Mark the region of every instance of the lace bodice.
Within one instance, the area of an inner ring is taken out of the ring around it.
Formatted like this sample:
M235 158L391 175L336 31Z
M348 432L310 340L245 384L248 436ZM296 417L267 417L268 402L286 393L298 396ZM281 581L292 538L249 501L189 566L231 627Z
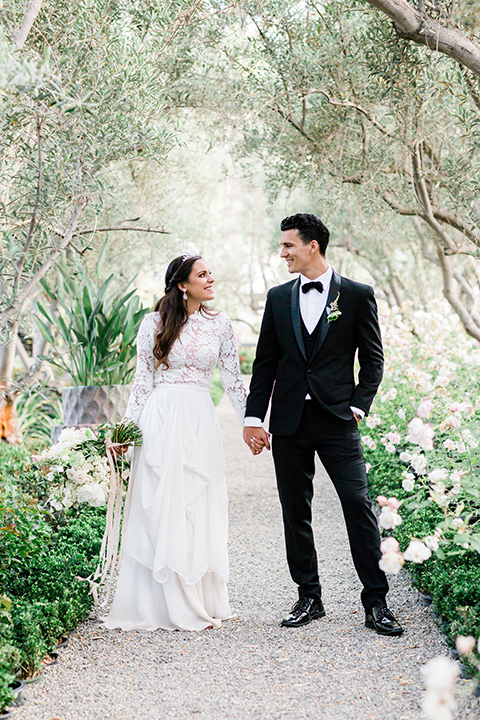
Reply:
M208 390L211 385L214 368L218 364L223 385L228 397L241 421L243 420L246 398L246 390L240 374L238 352L234 332L230 319L223 313L208 315L196 312L190 316L179 337L173 345L169 354L170 368L155 368L155 360L153 355L154 337L160 318L158 311L146 315L141 323L137 337L137 365L135 377L126 412L125 418L136 422L147 398L155 386L164 384L169 385L194 385Z

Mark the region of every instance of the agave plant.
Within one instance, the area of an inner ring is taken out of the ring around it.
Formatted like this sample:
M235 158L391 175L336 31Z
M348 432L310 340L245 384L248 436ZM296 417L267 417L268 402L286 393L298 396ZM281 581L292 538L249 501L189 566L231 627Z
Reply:
M119 292L114 289L114 275L109 276L103 284L92 282L83 268L79 266L73 271L65 265L60 265L57 286L54 290L43 281L42 286L51 303L51 309L47 310L39 301L37 307L43 318L37 315L36 320L43 337L55 348L50 355L42 358L70 375L73 384L78 386L127 384L132 380L135 369L135 339L140 322L149 310L142 307L135 289ZM101 263L103 250L96 267ZM126 288L133 283L131 279ZM58 348L63 345L63 352Z

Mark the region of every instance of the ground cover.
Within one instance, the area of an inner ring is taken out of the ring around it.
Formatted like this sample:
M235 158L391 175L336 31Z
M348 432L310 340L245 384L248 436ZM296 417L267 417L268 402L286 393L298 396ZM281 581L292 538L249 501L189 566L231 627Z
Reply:
M397 573L405 562L411 574L414 585L423 593L432 597L435 609L452 646L456 644L470 670L480 679L480 467L479 429L480 425L480 348L458 326L443 314L414 311L408 308L384 319L386 367L385 377L369 417L361 425L371 495L382 505L379 521L384 536L382 565L387 572Z
M59 640L86 618L92 605L88 582L78 579L88 577L96 567L104 523L105 508L94 508L84 503L65 512L52 512L47 510L44 502L49 490L46 477L31 467L30 450L26 446L15 447L0 443L0 709L8 705L10 698L9 685L15 677L27 677L39 670L43 658L54 650Z

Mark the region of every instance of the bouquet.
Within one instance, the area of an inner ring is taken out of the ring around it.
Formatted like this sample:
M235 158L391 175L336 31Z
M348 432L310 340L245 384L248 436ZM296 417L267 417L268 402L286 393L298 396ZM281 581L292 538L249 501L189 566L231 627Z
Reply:
M139 428L132 422L119 421L115 424L104 423L95 429L87 428L66 428L62 431L56 444L46 449L39 455L32 455L34 464L46 471L51 487L48 502L51 507L58 511L68 509L76 504L87 503L92 506L99 507L105 505L108 499L111 487L112 463L112 449L117 445L141 444L142 437ZM130 469L128 460L122 458L120 474L123 483L127 483Z

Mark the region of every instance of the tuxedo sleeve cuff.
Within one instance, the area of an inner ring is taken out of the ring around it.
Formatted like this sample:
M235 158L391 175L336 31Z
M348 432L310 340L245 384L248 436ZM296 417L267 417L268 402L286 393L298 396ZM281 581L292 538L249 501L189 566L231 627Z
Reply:
M244 427L262 427L262 421L260 418L252 417L245 417L244 420Z
M355 415L359 416L360 419L363 419L365 415L365 412L361 409L357 408L353 406L350 406L350 408Z

